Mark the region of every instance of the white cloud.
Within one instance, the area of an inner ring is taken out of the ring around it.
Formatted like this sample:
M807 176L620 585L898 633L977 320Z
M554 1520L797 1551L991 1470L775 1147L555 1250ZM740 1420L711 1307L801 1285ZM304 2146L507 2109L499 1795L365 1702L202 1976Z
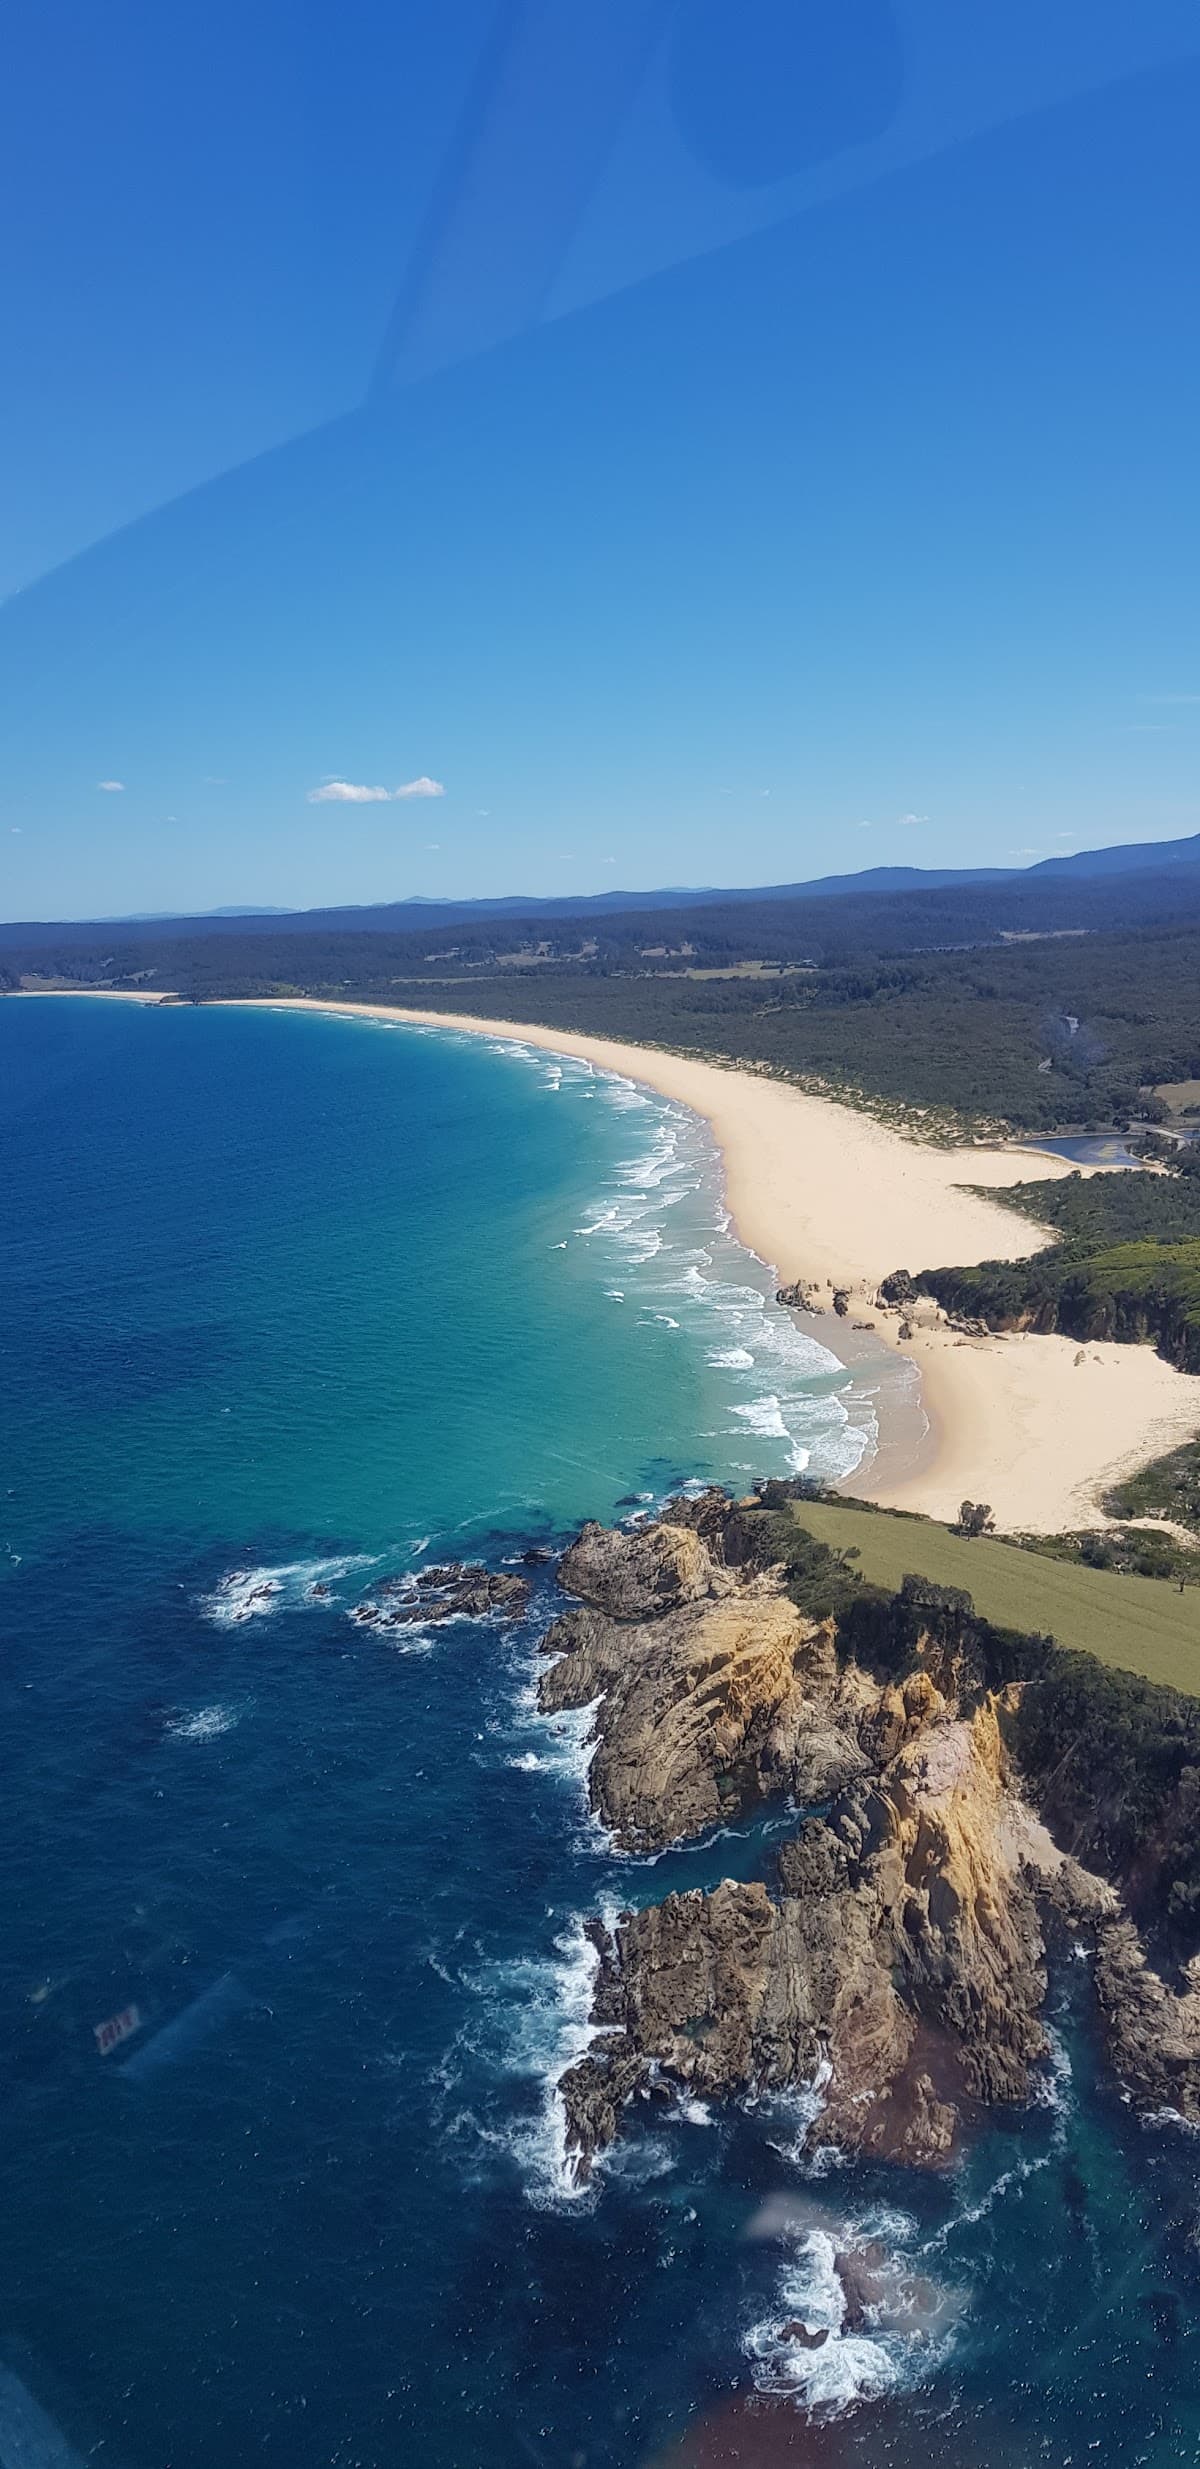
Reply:
M416 798L442 797L446 792L443 784L427 776L420 777L390 790L382 785L366 785L333 778L307 793L308 803L340 802L357 804L400 801Z
M861 820L858 824L857 828L864 829L869 829L873 827L869 820Z
M337 779L331 779L319 787L308 792L308 803L343 802L351 803L386 802L391 794L385 787L356 784Z
M125 785L122 781L115 779L105 779L97 783L97 787L102 791L110 793L120 792L124 790Z
M927 814L919 814L912 812L904 813L898 820L900 824L906 826L915 826L922 825L928 822L930 818Z

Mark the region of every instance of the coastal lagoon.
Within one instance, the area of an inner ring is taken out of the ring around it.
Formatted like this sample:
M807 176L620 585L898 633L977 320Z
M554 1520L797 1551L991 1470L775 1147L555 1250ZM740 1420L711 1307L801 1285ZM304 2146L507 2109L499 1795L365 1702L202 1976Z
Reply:
M537 1644L556 1608L550 1567L536 1564L528 1617L376 1631L348 1617L382 1583L449 1556L507 1564L695 1480L850 1471L872 1445L875 1381L869 1357L847 1370L773 1305L771 1274L730 1236L709 1136L695 1118L617 1077L514 1046L339 1017L50 1001L0 1004L0 1115L4 1129L3 1812L10 1893L2 1960L7 2125L0 2460L104 2459L119 2469L391 2469L395 2463L632 2469L653 2461L848 2460L1161 2464L1200 2458L1200 2155L1170 2119L1138 2126L1095 2070L1087 1962L1064 1944L1051 1990L1056 2052L1028 2109L992 2121L947 2174L835 2165L800 2148L819 2096L731 2109L651 2104L582 2193L566 2175L553 2082L587 2040L593 1966L583 1919L724 1876L766 1876L788 1812L656 1861L616 1857L587 1812L585 1723L536 1715ZM832 2262L849 2244L870 2252L887 2288L852 2322ZM828 2334L811 2348L789 2332L798 2317Z

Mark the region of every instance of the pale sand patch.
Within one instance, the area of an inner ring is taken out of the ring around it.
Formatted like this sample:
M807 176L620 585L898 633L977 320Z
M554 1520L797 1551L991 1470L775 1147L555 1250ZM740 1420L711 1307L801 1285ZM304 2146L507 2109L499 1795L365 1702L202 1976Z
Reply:
M134 1003L153 1006L176 1003L179 999L175 990L156 989L151 990L42 986L9 989L3 999L31 999L36 1000L69 998Z
M1057 1158L1020 1149L948 1151L920 1145L847 1106L746 1071L561 1030L397 1007L348 1005L303 998L260 998L255 1007L322 1011L487 1035L587 1061L640 1083L706 1117L723 1154L727 1199L738 1234L786 1282L799 1277L852 1289L860 1316L882 1277L892 1270L1028 1256L1054 1237L962 1187L1059 1178L1071 1168ZM850 1479L847 1489L947 1520L965 1497L989 1500L1003 1529L1045 1533L1105 1522L1097 1497L1109 1483L1200 1431L1200 1378L1177 1373L1148 1347L1078 1343L1065 1337L960 1338L942 1327L919 1328L906 1346L897 1340L898 1317L868 1305L881 1339L917 1363L929 1431L910 1451L887 1450L888 1475L873 1486L869 1471ZM839 1322L830 1318L819 1329L835 1346Z

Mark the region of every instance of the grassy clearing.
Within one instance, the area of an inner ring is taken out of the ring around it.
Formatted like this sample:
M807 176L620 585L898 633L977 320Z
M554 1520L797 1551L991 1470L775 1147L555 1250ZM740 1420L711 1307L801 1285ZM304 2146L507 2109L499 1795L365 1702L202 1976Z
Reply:
M866 1579L894 1592L909 1571L969 1592L979 1613L999 1627L1052 1635L1061 1646L1087 1652L1107 1664L1200 1697L1200 1586L1181 1594L1164 1580L1107 1572L1041 1558L1015 1545L988 1538L964 1540L931 1521L847 1505L803 1502L793 1504L792 1513L798 1523L836 1551L858 1549L857 1567Z

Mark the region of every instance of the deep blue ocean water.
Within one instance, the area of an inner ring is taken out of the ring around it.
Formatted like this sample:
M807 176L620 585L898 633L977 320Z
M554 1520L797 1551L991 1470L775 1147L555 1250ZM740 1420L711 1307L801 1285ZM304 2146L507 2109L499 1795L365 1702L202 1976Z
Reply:
M587 1816L578 1725L542 1722L532 1708L537 1639L554 1606L540 1577L530 1620L379 1636L346 1617L379 1580L448 1553L505 1558L684 1479L851 1465L870 1426L870 1363L854 1383L772 1307L769 1276L725 1232L712 1157L691 1119L619 1082L479 1041L323 1018L50 1001L0 1004L3 1360L0 2057L5 2116L0 2345L0 2462L42 2469L93 2456L120 2469L373 2469L801 2461L1160 2464L1199 2458L1197 2155L1176 2127L1136 2125L1095 2068L1087 1964L1063 1949L1052 1986L1058 2053L1029 2109L992 2125L947 2177L819 2166L799 2154L805 2103L648 2111L584 2197L565 2185L551 2081L587 2032L586 1913L766 1868L782 1818L654 1863L615 1859ZM935 2336L843 2325L829 2261L851 2224L935 2293ZM780 2336L797 2313L832 2332L816 2352ZM130 2038L101 2055L95 2027L136 2009Z

